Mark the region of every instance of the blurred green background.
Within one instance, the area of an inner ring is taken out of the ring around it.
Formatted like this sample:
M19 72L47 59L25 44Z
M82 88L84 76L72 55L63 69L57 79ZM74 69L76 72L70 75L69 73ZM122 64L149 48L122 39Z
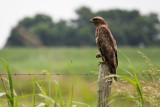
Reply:
M96 53L98 53L98 52L97 48L89 47L72 47L68 48L64 47L50 47L48 48L6 48L0 51L0 53L8 62L13 73L25 73L29 71L29 69L34 73L39 73L43 71L44 70L46 70L52 73L70 73L79 74L88 73L88 74L97 72L98 70L98 62L102 61L99 59L95 58ZM128 69L129 62L127 60L124 55L126 55L131 61L134 67L140 72L141 72L146 69L150 69L147 63L145 63L145 59L137 52L140 51L146 55L152 60L154 65L159 65L159 61L160 49L157 47L150 47L142 49L134 47L118 47L118 56L119 64L117 73L120 74L126 73L122 70L124 69Z
M62 74L98 74L98 63L102 59L96 59L95 56L98 51L97 48L91 47L61 47L27 48L20 48L6 48L0 51L0 55L2 55L4 59L8 61L11 73L36 73L40 74L47 70L49 73ZM97 98L97 75L55 75L51 77L51 96L54 100L55 93L54 82L55 80L59 83L61 91L65 101L67 102L71 92L73 85L73 101L82 102L91 106L91 107L95 107L97 103L96 104ZM141 49L134 47L118 47L118 53L119 65L117 70L117 74L127 74L126 70L132 73L132 71L129 66L129 63L127 59L124 55L126 55L131 61L136 70L137 73L146 73L143 71L148 71L152 69L143 57L136 51L140 51L147 55L155 66L159 68L159 57L160 51L159 47L150 47ZM31 95L33 92L32 79L30 75L12 75L13 82L14 88L18 96L23 96L19 98L19 105L24 105L31 106L32 99ZM115 94L120 91L122 94L127 88L134 96L136 93L136 88L131 84L121 80L118 80L118 83L113 83L112 88L112 94ZM120 106L126 107L130 106L134 107L138 105L133 101L128 99L120 99L111 104L114 107L122 107ZM48 90L47 76L43 75L33 75L35 82L39 83L41 87L42 87L46 90ZM36 104L39 104L40 102L44 102L44 100L38 96L36 96ZM1 63L0 68L1 73L7 73L5 68ZM41 93L41 90L37 84L36 86L36 92L37 94ZM3 83L1 80L0 85L0 89L4 89ZM80 107L87 107L87 105L80 105ZM6 88L8 83L4 82ZM149 78L149 76L146 76L147 81ZM7 78L7 76L2 76L3 78ZM146 83L149 88L150 85ZM125 102L125 106L124 105Z
M126 74L126 71L132 72L131 71L127 57L131 60L132 64L135 69L136 73L146 73L155 67L155 72L159 74L160 64L160 21L157 13L149 13L144 15L138 10L110 9L94 11L90 7L82 6L74 10L77 17L67 20L62 18L61 20L55 21L51 16L44 12L38 13L31 16L26 16L20 19L10 30L9 36L3 49L0 50L0 57L4 58L9 64L11 73L35 73L40 74L46 72L58 74L98 74L98 63L102 60L95 57L98 52L95 42L95 26L88 22L93 16L101 16L106 20L117 43L118 47L118 57L119 65L117 70L117 74ZM54 100L56 92L54 81L56 80L59 84L65 102L68 101L73 85L73 101L76 101L86 103L81 107L90 105L90 107L96 107L97 102L97 75L51 75L51 96ZM15 91L20 98L18 100L19 106L24 105L31 106L33 90L32 79L30 75L12 75L13 83ZM130 95L136 96L136 88L128 82L118 79L118 83L113 83L112 88L112 95L118 93L130 92ZM37 94L41 93L41 88L47 90L48 90L47 80L47 76L43 75L34 75L33 77L38 84L35 86ZM110 107L134 107L138 105L133 100L125 99L118 99ZM1 75L0 89L9 90L7 78L7 75ZM154 86L150 82L152 79L148 76L144 76L145 78L143 84L149 87ZM138 54L138 50L143 53L151 60L150 64L146 62L147 58L143 58L142 54ZM5 67L0 63L0 73L7 73ZM36 104L46 101L43 99L36 95ZM0 101L3 102L2 106L6 107L7 103L5 98L1 97ZM145 87L143 90L145 94L149 96L149 91L145 91ZM157 93L159 89L155 87L151 90L155 89ZM154 104L146 101L149 106ZM159 85L159 79L155 83ZM157 75L158 79L159 75Z

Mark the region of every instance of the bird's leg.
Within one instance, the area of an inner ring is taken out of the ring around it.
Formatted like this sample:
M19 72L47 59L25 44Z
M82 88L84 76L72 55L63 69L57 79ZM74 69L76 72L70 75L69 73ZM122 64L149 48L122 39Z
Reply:
M106 64L105 58L101 56L103 61L104 62L99 62L98 66L99 65L102 64Z
M106 62L99 62L99 66L101 64L106 64Z
M103 56L99 53L97 53L96 56L96 58L101 58Z
M106 62L99 62L98 66L101 64L106 64Z

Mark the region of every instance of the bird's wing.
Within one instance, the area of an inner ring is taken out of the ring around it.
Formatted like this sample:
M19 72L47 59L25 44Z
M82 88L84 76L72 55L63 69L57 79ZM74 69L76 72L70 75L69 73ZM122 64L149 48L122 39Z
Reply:
M109 71L113 74L116 74L116 70L117 66L115 62L114 50L113 49L110 45L107 44L107 39L104 37L99 37L97 44L100 52L102 56L104 62L107 62L111 71Z
M110 41L114 46L115 42L115 41L109 28L105 26L101 26L99 30L100 34L105 36L105 37L109 38Z
M107 45L110 45L112 48L114 52L113 54L116 54L113 56L117 57L115 58L116 64L116 66L118 66L118 62L117 49L116 41L114 39L109 29L110 28L108 28L104 26L102 26L99 30L99 35L102 35L105 39L106 37L106 42L108 39L111 43ZM104 47L103 45L102 47Z

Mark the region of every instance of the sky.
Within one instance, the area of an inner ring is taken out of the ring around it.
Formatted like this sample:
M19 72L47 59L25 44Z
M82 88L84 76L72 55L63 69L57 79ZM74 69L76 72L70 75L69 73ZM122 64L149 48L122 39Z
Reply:
M0 48L3 48L10 34L11 29L22 19L26 17L32 17L36 14L39 13L43 13L47 15L51 16L54 21L57 21L61 19L69 20L70 19L76 18L75 10L82 6L88 6L93 11L105 10L112 9L122 9L131 10L135 9L140 11L143 14L148 14L152 12L154 12L158 14L160 17L160 0L0 0Z

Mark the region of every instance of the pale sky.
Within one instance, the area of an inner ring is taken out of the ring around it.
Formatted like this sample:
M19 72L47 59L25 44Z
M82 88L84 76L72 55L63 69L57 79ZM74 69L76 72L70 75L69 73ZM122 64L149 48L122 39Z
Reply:
M93 11L105 10L110 9L116 9L114 8L131 10L135 9L140 11L141 13L146 14L151 13L149 12L154 12L160 15L160 0L0 0L0 48L2 48L6 42L11 30L17 23L20 20L27 16L31 17L38 13L43 13L48 15L52 17L54 21L57 21L61 19L72 19L76 17L75 10L81 6L86 6L90 7Z

